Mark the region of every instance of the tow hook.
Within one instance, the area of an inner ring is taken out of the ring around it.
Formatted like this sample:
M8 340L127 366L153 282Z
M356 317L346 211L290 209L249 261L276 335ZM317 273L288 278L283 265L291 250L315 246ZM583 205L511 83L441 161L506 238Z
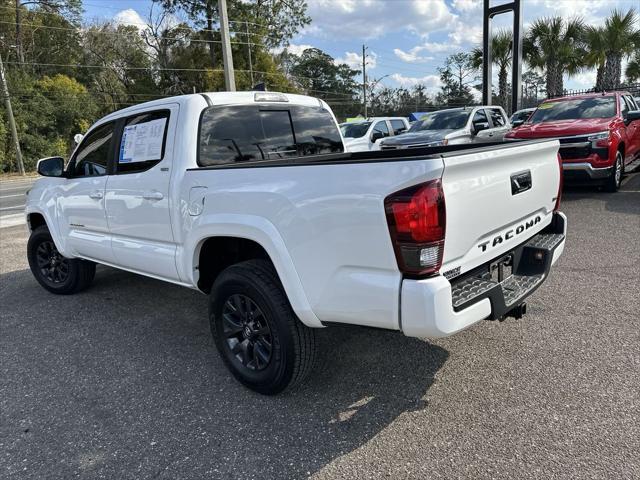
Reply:
M514 308L507 312L506 317L512 317L516 319L521 319L526 313L526 303L522 303Z

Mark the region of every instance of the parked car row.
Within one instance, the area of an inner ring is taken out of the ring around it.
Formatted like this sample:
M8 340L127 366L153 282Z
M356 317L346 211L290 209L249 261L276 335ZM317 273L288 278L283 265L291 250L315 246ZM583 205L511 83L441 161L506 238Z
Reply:
M561 143L560 154L563 164L564 180L568 183L597 183L609 191L617 191L625 171L630 169L635 162L640 160L640 101L626 92L611 92L587 94L546 100L536 108L528 108L516 111L509 120L503 108L496 106L482 106L446 109L425 114L417 121L409 125L406 119L401 117L376 117L356 122L340 124L347 151L390 150L445 146L458 144L557 138Z
M344 141L345 148L351 152L379 150L379 142L383 139L387 137L399 135L410 129L409 121L403 117L374 117L353 122L349 122L340 124L340 128Z

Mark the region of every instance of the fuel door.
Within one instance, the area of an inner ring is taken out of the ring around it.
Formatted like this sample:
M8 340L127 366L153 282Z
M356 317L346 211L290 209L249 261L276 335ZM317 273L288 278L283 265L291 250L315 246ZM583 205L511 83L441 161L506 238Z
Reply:
M195 186L190 189L189 193L188 208L188 212L190 216L199 216L203 212L204 206L207 190L207 186Z

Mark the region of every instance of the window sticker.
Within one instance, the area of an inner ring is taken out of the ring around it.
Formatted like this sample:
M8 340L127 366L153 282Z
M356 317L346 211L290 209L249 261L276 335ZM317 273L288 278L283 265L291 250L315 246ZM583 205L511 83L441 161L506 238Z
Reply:
M542 109L549 109L553 107L554 105L554 103L550 103L552 102L548 103L544 103L542 104L537 108Z
M161 159L164 134L167 119L163 118L125 127L123 133L119 156L119 163L130 163Z

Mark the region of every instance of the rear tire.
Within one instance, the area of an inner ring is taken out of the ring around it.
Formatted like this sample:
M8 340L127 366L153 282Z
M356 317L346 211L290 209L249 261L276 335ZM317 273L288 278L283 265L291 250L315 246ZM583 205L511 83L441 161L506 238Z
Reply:
M217 348L223 361L237 380L247 387L261 394L273 395L298 385L310 374L316 359L316 344L315 331L301 323L292 310L276 272L270 262L263 260L250 260L227 267L216 280L211 290L209 314L212 334Z
M610 192L617 192L620 187L624 170L624 160L621 152L619 150L616 154L616 160L610 176L606 180L604 186L605 191Z
M85 289L92 283L95 273L96 265L92 262L79 259L72 259L64 257L59 253L50 233L46 226L42 225L33 230L28 241L27 250L28 262L33 275L40 285L51 293L64 295L77 293Z

